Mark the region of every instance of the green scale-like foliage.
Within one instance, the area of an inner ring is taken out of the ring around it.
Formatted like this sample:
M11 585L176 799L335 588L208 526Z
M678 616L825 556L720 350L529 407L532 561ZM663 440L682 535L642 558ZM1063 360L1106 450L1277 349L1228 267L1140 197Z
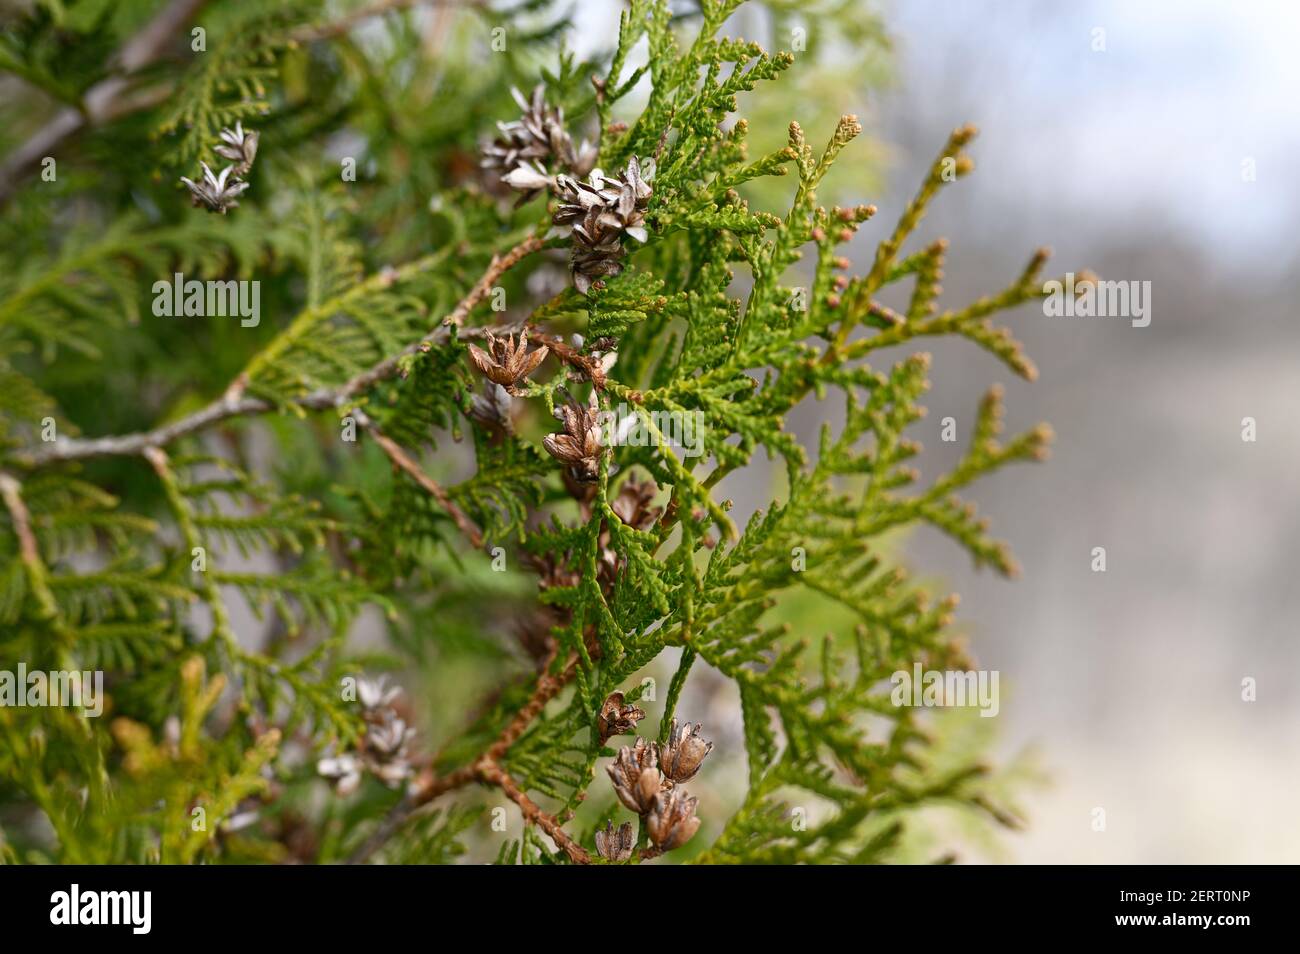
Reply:
M0 709L0 800L43 812L54 837L8 834L0 849L68 861L277 861L289 856L289 822L318 832L313 861L384 854L391 861L450 863L468 852L507 864L592 860L595 827L621 819L602 772L620 739L601 740L597 715L616 690L651 714L641 734L662 741L705 667L732 687L746 790L673 857L715 862L873 862L909 858L909 833L934 805L1013 823L978 750L950 752L927 716L891 704L888 677L898 669L969 667L951 624L955 598L938 599L896 559L897 530L928 523L996 572L1015 574L1013 559L958 491L1004 464L1043 457L1051 433L1044 426L1002 441L1000 389L980 403L960 463L924 486L912 468L931 359L922 351L879 362L875 353L933 335L961 335L1030 380L1036 372L994 315L1042 295L1042 253L1005 289L957 310L937 304L947 243L904 251L931 199L972 166L962 151L974 131L956 129L861 275L849 274L849 240L876 227L874 207L824 207L817 194L862 127L849 115L825 129L820 149L792 122L781 147L752 159L742 106L775 91L799 58L719 34L741 0L703 0L697 15L675 20L666 0L630 0L613 51L586 63L549 47L568 22L540 1L514 10L510 47L477 71L433 69L413 12L383 16L385 43L365 45L321 3L236 4L210 21L208 53L176 66L169 94L136 119L157 168L188 175L235 120L261 129L259 158L238 207L219 217L188 209L168 182L108 192L96 220L67 232L48 214L25 220L42 233L0 277L0 667L103 669L112 687L109 717ZM610 176L636 158L652 168L644 245L627 238L624 268L584 294L546 284L568 241L549 232L553 201L497 202L477 167L477 145L513 107L504 90L541 80L571 130L587 129ZM367 778L360 793L321 810L314 758L364 748L361 712L340 686L364 667L400 669L432 724L408 795ZM146 290L176 273L263 280L264 322L244 335L148 317ZM633 413L650 441L601 449L594 482L576 483L542 444L557 406L568 400ZM468 358L496 322L551 354L513 393L509 420L484 421L484 380ZM85 387L111 364L177 366L129 411L86 407ZM0 63L59 95L43 43L92 43L37 21L5 39ZM513 799L528 824L495 844L477 835L483 803L470 781ZM718 487L731 474L768 479L780 488L769 504L740 522ZM340 128L364 129L359 181L340 180L326 142ZM442 43L484 42L503 14L479 8L450 17ZM845 625L816 643L790 626L791 607L813 605ZM811 444L786 426L796 405L837 408ZM465 660L477 660L487 698L448 712ZM659 427L663 420L700 420L701 454L688 456ZM625 523L626 495L652 480L653 511ZM663 698L642 697L645 677L676 659ZM113 444L86 444L78 433L160 428ZM805 13L828 28L854 6L829 2ZM747 196L790 195L782 215L751 209ZM237 832L222 823L252 807L262 824ZM892 285L909 290L905 312L878 302ZM407 814L441 794L460 804ZM655 856L642 823L635 858ZM124 36L146 14L113 22ZM279 751L293 737L308 757ZM129 132L109 125L102 146ZM769 4L783 24L793 5ZM403 837L381 843L394 819ZM15 216L38 205L24 193Z

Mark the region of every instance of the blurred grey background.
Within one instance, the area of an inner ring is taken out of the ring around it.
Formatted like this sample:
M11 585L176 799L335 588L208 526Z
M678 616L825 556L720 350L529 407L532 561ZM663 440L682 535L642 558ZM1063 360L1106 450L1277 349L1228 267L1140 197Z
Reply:
M881 13L895 45L892 83L881 93L865 82L859 103L882 188L844 197L881 207L851 248L856 271L866 271L875 242L891 227L951 128L969 120L979 126L975 174L943 192L910 247L945 234L951 241L943 301L959 305L1008 283L1040 244L1055 248L1050 274L1090 267L1106 278L1152 282L1152 324L1134 329L1126 319L1048 319L1038 307L1024 306L1009 321L1042 372L1038 383L1023 383L969 342L925 340L935 357L929 417L917 425L923 479L950 468L962 446L939 442L940 421L951 414L965 433L980 395L994 380L1007 385L1009 432L1047 419L1059 435L1049 464L1004 471L968 492L1019 556L1025 574L1013 584L971 568L963 552L936 532L920 530L907 540L908 561L963 594L959 617L981 666L1002 671L1000 747L1007 758L1031 745L1051 783L1025 794L1029 830L1011 837L999 859L1029 862L1300 862L1300 715L1297 566L1300 562L1300 337L1293 291L1300 264L1300 185L1294 172L1300 142L1300 2L1075 2L899 0L863 7ZM769 488L730 486L743 516ZM1242 418L1257 420L1258 441L1242 442ZM1092 549L1106 547L1107 572L1092 572ZM592 2L612 27L618 4ZM762 24L741 21L732 32L757 37ZM1241 698L1246 677L1257 680L1257 701ZM819 423L814 409L799 424L805 438ZM1105 832L1093 829L1096 808L1105 809ZM845 83L858 74L846 60Z
M937 347L929 429L949 412L961 422L990 378L1007 382L1010 429L1048 419L1059 435L1050 464L1007 472L980 486L973 495L1021 557L1025 576L1013 585L971 571L950 543L924 530L912 539L911 555L920 566L942 568L964 599L961 609L982 666L1001 670L1007 686L1000 725L1006 748L1034 741L1054 783L1031 802L1031 828L1011 842L1013 858L1041 862L1300 862L1300 716L1297 566L1300 562L1300 336L1294 292L1300 257L1300 188L1293 170L1300 147L1300 5L1292 2L946 2L909 0L888 6L886 20L897 42L897 84L872 108L868 125L894 150L886 193L877 200L888 222L948 128L968 119L980 126L976 174L942 196L922 235L948 235L953 243L944 289L955 303L999 287L1041 242L1055 247L1052 273L1089 266L1105 277L1152 282L1152 322L1142 329L1118 319L1056 319L1024 307L1013 324L1042 371L1036 384L1013 381L987 356L960 342ZM1107 548L1107 572L1090 569L1095 545ZM1242 418L1257 420L1257 442L1242 441ZM1244 677L1258 681L1257 702L1242 701ZM1092 829L1093 808L1106 809L1106 832ZM936 458L952 448L930 437L926 445Z

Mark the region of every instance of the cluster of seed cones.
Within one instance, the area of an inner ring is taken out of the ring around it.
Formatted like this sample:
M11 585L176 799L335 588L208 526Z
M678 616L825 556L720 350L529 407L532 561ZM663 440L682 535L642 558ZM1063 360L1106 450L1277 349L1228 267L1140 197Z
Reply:
M544 86L538 85L527 101L517 89L511 91L522 112L519 119L498 125L501 134L482 149L481 167L499 175L500 181L521 194L521 204L546 190L555 193L559 203L553 215L554 235L572 238L570 268L576 289L585 295L594 284L622 272L625 253L622 243L624 234L642 243L648 239L644 215L652 190L647 181L653 174L633 156L622 175L611 177L593 168L598 150L585 140L577 147L564 126L563 111L546 103Z
M648 239L644 215L652 189L643 176L640 162L633 156L621 177L610 177L595 169L586 183L565 175L557 176L556 189L560 202L553 215L554 234L569 236L573 243L570 265L576 289L585 295L593 283L622 272L625 253L622 243L624 234L642 243Z
M699 801L678 786L695 777L713 745L700 736L702 725L680 724L673 718L666 743L651 742L639 737L633 746L624 746L607 770L619 801L643 818L646 831L657 852L670 851L686 843L700 828L700 819L694 814ZM598 718L598 729L603 744L612 735L633 733L637 722L645 716L644 711L626 703L622 693L616 691L605 700ZM631 858L636 840L632 824L628 821L615 830L611 821L595 835L597 852L609 861L625 861Z
M564 126L563 110L546 103L544 86L539 85L534 88L530 99L526 100L517 88L510 91L522 111L520 118L514 121L497 123L501 135L483 147L481 164L484 169L498 174L503 182L522 194L520 202L526 202L542 191L554 187L554 174L565 172L581 176L587 174L593 167L596 157L596 147L585 140L577 147Z
M386 678L381 676L378 680L360 679L357 684L357 694L366 728L356 750L321 759L317 765L318 773L334 782L337 793L344 796L356 790L365 774L370 773L391 788L395 788L412 774L408 747L414 732L393 705L401 690L388 686Z

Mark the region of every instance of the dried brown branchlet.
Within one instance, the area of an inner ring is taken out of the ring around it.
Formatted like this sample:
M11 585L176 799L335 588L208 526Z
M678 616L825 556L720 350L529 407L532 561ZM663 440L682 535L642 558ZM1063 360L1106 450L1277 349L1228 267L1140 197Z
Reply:
M647 744L644 739L638 738L634 746L621 748L617 757L607 770L619 800L628 808L639 815L643 815L650 811L658 795L666 783L657 766L655 747Z
M658 761L663 774L674 783L686 782L697 774L705 758L714 745L699 736L703 724L691 726L688 722L679 726L675 718L671 723L668 742L657 746Z
M569 474L580 483L591 483L597 480L599 475L600 457L603 452L600 436L597 397L593 390L588 406L584 407L572 399L556 408L555 416L564 423L564 432L546 435L543 442L548 453L568 466Z
M470 342L468 346L470 359L479 371L491 381L504 387L512 396L522 393L522 385L549 353L549 349L543 345L530 352L527 348L527 329L520 332L517 339L512 335L497 337L487 330L486 335L488 346L487 352Z
M686 843L696 832L700 825L700 819L694 815L699 800L679 788L659 792L646 818L646 828L652 842L662 851L670 851Z
M628 861L631 857L635 843L635 836L633 825L629 822L622 823L616 831L613 827L612 822L608 822L604 830L598 829L595 833L595 841L598 854L607 860L617 862Z
M569 367L569 377L573 380L589 380L598 391L606 387L608 372L614 365L617 360L617 351L610 348L584 350L584 341L581 335L574 334L568 344L559 338L546 338L547 342L556 358Z
M645 717L645 710L625 702L625 695L621 692L617 691L610 694L604 701L597 718L597 726L601 744L604 745L610 737L635 733L637 723Z

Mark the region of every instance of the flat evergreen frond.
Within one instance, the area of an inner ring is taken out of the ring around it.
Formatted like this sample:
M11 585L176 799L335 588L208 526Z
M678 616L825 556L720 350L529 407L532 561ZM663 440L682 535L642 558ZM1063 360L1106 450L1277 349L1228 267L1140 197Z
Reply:
M3 840L21 860L102 863L458 863L868 863L949 858L932 810L1000 828L1017 824L1008 774L990 764L985 732L895 699L894 676L917 669L975 675L954 620L956 604L899 555L912 528L936 527L981 566L1014 576L1015 559L965 497L975 481L1009 464L1043 459L1052 434L1044 424L1008 438L996 385L966 421L964 451L948 471L920 480L932 361L921 341L950 335L1030 381L1036 370L1005 323L1010 311L1042 297L1046 252L974 303L948 302L940 281L955 247L916 239L928 207L971 171L972 127L953 130L897 215L827 199L863 163L862 124L817 98L785 95L837 81L836 64L730 35L743 0L628 0L607 46L582 59L561 44L578 20L551 0L505 6L276 2L208 4L200 50L178 32L147 66L120 78L131 95L69 137L55 178L22 182L0 234L24 239L0 279L0 666L98 673L110 688L108 719L84 698L42 716L0 706L0 813L18 820ZM0 64L69 105L118 68L110 57L158 12L150 4L44 4L0 40ZM879 19L842 0L764 4L782 42L798 28L885 49ZM249 323L174 307L184 282L253 282L261 312ZM180 190L202 161L239 174ZM86 60L66 79L53 66L60 48Z
M340 205L305 197L298 212L303 224L293 230L293 241L281 250L299 263L306 276L306 300L302 309L248 365L244 373L251 391L285 403L314 389L335 386L360 373L430 330L430 304L424 296L431 296L435 306L441 299L437 278L428 274L448 259L446 252L434 253L397 268L385 267L362 279L358 247L341 236Z
M168 166L184 171L196 167L199 160L217 161L211 151L221 129L263 118L271 109L270 87L279 77L276 60L289 44L288 27L318 4L301 0L269 0L260 3L223 5L204 21L203 49L195 56L157 125L155 134L168 143Z
M416 449L428 446L436 449L435 439L439 432L453 429L464 392L473 384L464 372L463 349L452 346L417 352L406 366L400 380L394 387L391 401L375 408L382 431L403 447ZM400 344L390 347L390 352L400 350Z
M138 215L128 213L104 228L83 227L71 233L53 256L28 255L19 259L17 270L0 275L0 344L6 335L20 335L41 345L47 361L62 347L92 358L100 352L92 342L102 339L104 325L118 329L142 322L142 303L156 298L156 292L141 293L158 279L170 283L174 272L201 268L208 274L219 274L231 265L246 272L259 254L257 238L245 227L221 231L200 220L173 227L150 225Z
M526 523L529 512L541 503L544 497L543 482L552 469L548 458L533 446L508 440L495 445L483 440L477 446L478 470L474 476L449 489L452 498L466 509L484 529L485 537L490 541L504 541L511 537L522 539L526 536Z
M181 650L184 641L169 619L155 619L140 622L107 622L83 626L78 631L78 661L85 669L127 672L136 672L148 666L157 666Z
M449 864L457 862L468 850L460 840L461 835L478 820L478 813L473 810L459 810L453 809L446 812L435 811L423 816L412 825L407 835L387 853L387 861L394 864Z
M42 430L52 423L57 434L59 429L74 436L78 431L61 413L55 400L43 391L27 376L9 366L6 357L0 353L0 450L28 445L38 440Z
M297 555L324 546L327 532L335 529L335 524L321 514L319 502L305 500L293 495L281 495L225 461L204 456L173 459L173 465L181 476L177 489L191 512L191 519L202 540L216 542L221 550L233 548L244 557L259 549L280 550Z
M338 686L351 671L351 664L342 657L339 640L331 637L295 663L285 663L261 653L240 652L234 664L249 700L261 710L274 714L285 732L302 729L317 739L317 748L323 751L334 745L354 743L361 733L356 709L343 700Z
M325 568L307 565L292 573L263 574L214 571L212 575L217 584L234 587L243 593L260 619L265 605L269 603L292 634L303 625L319 625L331 630L344 626L364 604L375 600L375 595L361 582L345 577L338 577Z

